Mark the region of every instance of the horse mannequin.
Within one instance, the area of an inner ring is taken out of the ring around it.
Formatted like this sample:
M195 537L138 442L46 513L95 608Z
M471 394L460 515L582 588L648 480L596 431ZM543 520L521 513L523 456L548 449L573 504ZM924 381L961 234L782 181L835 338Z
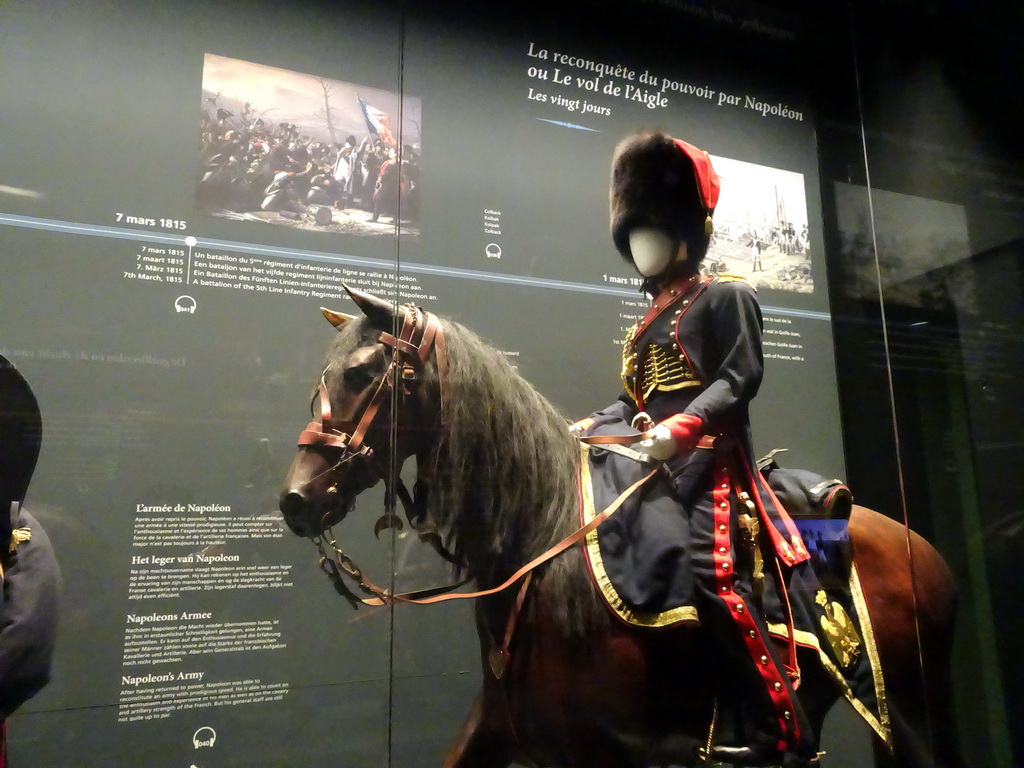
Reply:
M418 469L416 523L437 528L451 557L482 591L500 586L519 568L571 534L579 524L577 472L581 452L563 417L492 349L464 327L412 307L398 306L350 289L363 318L328 317L341 331L329 351L314 415L286 478L280 507L294 534L314 538L346 517L358 494L384 479L390 490L403 462L415 455ZM600 602L578 543L533 569L530 587L516 586L476 599L476 617L483 667L483 685L445 760L444 768L502 768L513 762L555 768L631 768L696 765L701 761L715 710L715 693L711 680L717 655L699 629L640 630L622 623ZM848 528L883 669L892 733L891 748L878 740L874 748L879 766L961 767L947 675L956 592L946 564L927 542L879 513L855 505ZM799 650L803 675L798 694L816 732L840 693L811 650Z

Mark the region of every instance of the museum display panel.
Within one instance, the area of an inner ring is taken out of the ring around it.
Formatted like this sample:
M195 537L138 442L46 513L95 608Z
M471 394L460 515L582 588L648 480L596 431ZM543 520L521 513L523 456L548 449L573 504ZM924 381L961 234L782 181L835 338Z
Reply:
M1020 719L1020 662L1011 654L1020 619L1011 587L1019 518L1012 481L1021 432L1015 372L1021 359L1020 163L988 101L965 86L972 64L940 45L949 8L900 12L884 30L867 9L823 9L800 3L656 2L536 9L513 5L318 3L295 7L160 0L146 5L10 3L4 27L5 151L0 158L0 350L31 383L43 414L43 451L25 503L52 538L66 580L62 624L52 682L7 721L12 765L115 766L440 765L485 679L471 601L352 609L322 570L316 545L290 531L278 508L280 490L311 409L317 423L326 347L337 337L319 307L360 315L344 285L449 318L475 332L570 422L608 405L621 393L622 339L648 309L636 272L616 251L608 232L609 164L618 141L637 129L661 129L708 151L722 185L705 272L739 277L756 287L764 319L765 379L750 413L758 457L783 447L778 463L847 481L857 502L892 517L897 546L918 530L948 563L960 594L952 673L953 728L921 697L923 739L947 759L956 735L973 763L1010 766L1024 751L1008 725ZM369 579L394 592L451 583L451 567L409 526L389 523L404 507L378 484L333 529L333 541ZM861 665L863 691L834 706L822 728L823 765L876 766L871 739L892 739L891 718L862 624L855 654L820 640L834 667ZM941 686L941 666L916 651L903 659L888 687ZM797 525L814 553L850 546L844 521L802 520ZM943 641L923 602L905 606L907 649ZM911 558L904 544L887 565L896 577L928 582L927 555ZM811 610L825 633L842 625L838 601ZM880 569L859 576L869 586L888 582ZM412 490L417 470L410 459L401 476ZM990 65L985 94L1000 86ZM518 417L509 434L535 427ZM894 628L875 628L883 647ZM924 24L932 44L910 32Z

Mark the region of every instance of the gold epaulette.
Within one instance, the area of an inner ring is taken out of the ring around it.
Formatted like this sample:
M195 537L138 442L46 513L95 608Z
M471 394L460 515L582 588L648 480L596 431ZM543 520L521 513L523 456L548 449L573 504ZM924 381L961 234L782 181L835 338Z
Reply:
M756 292L756 288L746 276L730 273L721 273L714 278L714 282L725 282L723 283L740 281L745 283Z
M26 527L24 528L13 529L9 545L9 552L15 552L20 544L31 539L31 529Z
M10 538L8 552L11 553L15 552L20 544L31 539L31 530L27 527L13 530ZM5 573L2 561L0 561L0 584L4 582ZM0 553L5 556L8 553Z

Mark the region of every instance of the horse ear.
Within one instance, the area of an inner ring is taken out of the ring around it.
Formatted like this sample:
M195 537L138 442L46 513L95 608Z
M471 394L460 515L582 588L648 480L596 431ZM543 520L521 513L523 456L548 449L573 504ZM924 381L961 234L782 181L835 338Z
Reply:
M325 307L321 307L320 310L331 325L340 331L346 323L357 319L355 316L333 311Z
M343 284L346 291L359 308L370 320L375 327L388 330L393 325L395 317L395 308L390 302L368 293L355 289Z

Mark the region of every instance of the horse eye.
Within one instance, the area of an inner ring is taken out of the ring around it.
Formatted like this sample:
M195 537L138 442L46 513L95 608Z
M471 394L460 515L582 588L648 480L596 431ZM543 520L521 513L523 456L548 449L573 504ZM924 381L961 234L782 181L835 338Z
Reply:
M346 387L353 390L360 391L368 387L374 380L375 376L368 366L355 366L345 370L343 375Z

